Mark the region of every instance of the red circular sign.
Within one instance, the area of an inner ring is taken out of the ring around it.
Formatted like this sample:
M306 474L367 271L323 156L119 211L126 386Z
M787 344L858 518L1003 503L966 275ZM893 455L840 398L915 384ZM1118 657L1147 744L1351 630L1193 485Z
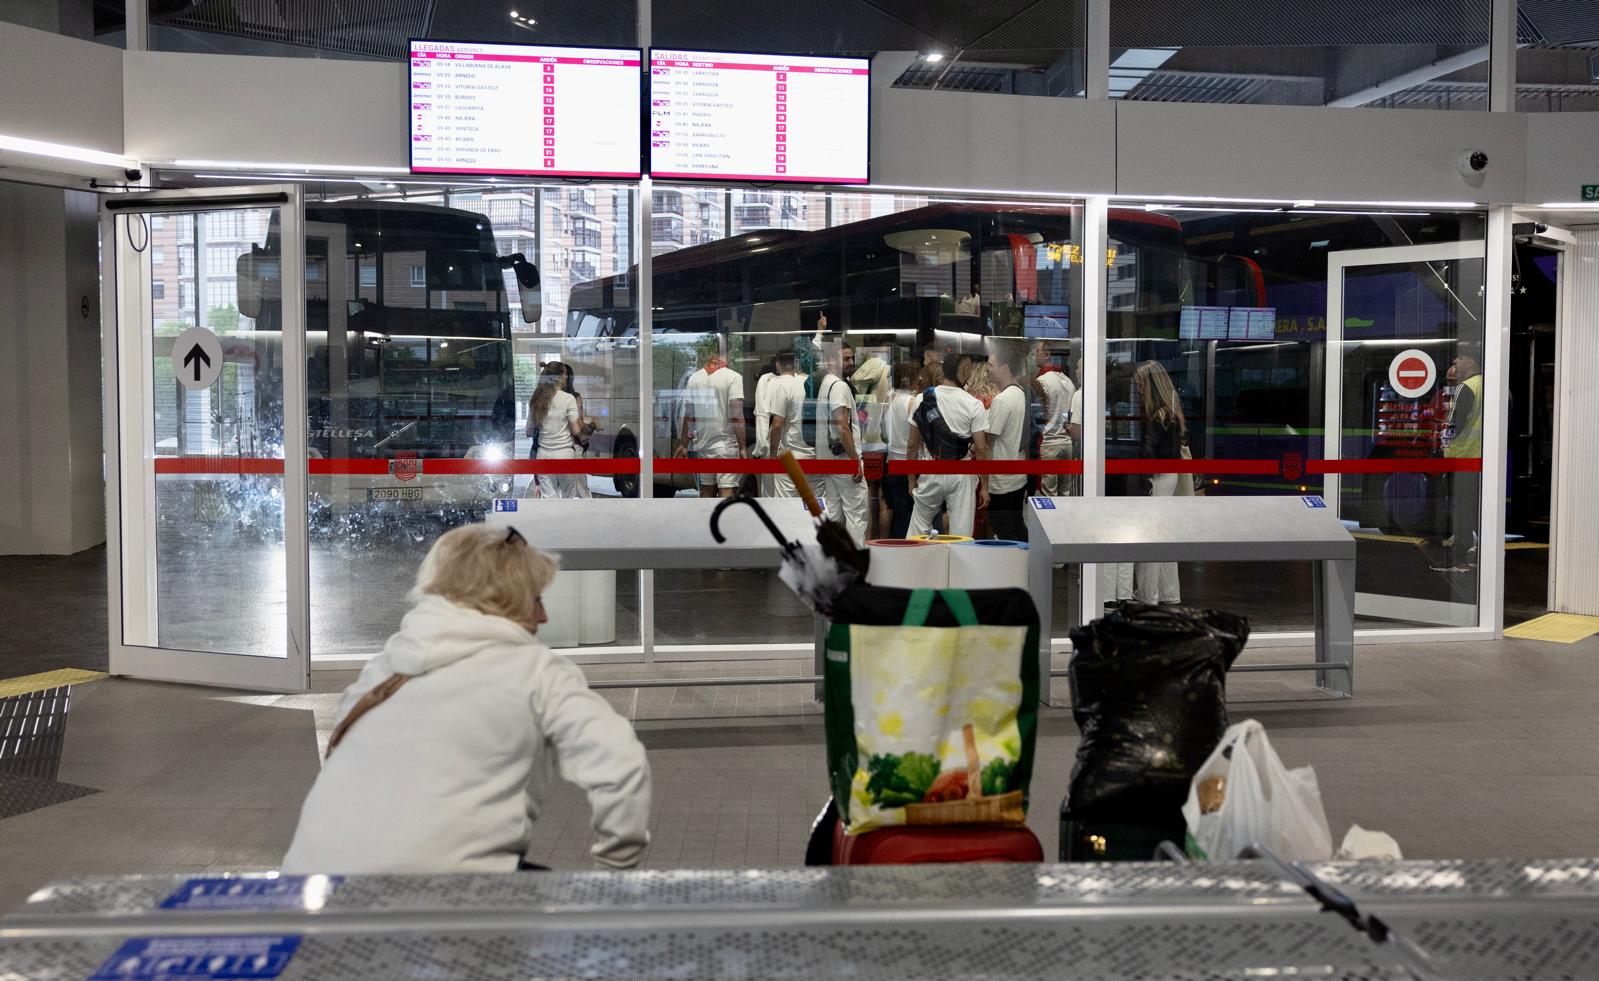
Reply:
M1419 398L1431 390L1436 381L1436 367L1431 357L1419 349L1409 349L1400 352L1390 365L1389 374L1390 385L1399 396L1406 398Z

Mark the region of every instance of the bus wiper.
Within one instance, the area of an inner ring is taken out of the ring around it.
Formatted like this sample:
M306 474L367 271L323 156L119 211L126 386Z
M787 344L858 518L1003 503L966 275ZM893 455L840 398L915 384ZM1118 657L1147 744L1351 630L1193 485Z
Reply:
M414 420L404 425L373 445L374 449L380 448L390 440L400 436L408 430L415 428L418 423Z

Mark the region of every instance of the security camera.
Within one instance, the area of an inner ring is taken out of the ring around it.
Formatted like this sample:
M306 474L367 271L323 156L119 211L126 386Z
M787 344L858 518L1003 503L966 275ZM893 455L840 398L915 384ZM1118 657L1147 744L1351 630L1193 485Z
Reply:
M124 169L124 176L127 181L136 183L142 179L142 171L136 168Z
M1460 154L1457 164L1461 174L1468 177L1480 175L1488 168L1489 158L1485 151L1477 150L1466 150Z

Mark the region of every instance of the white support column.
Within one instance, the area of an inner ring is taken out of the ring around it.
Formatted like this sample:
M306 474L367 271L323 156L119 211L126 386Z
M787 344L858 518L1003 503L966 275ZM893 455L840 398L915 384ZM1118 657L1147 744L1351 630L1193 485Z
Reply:
M1499 633L1503 627L1504 537L1510 389L1509 378L1511 324L1512 208L1497 207L1490 209L1486 243L1485 298L1483 317L1484 386L1482 472L1479 483L1481 513L1478 551L1479 571L1479 627Z
M651 178L645 173L637 185L638 203L633 212L639 217L632 239L638 255L635 292L639 305L638 449L640 464L638 492L642 499L652 498L654 493L655 426L653 416L653 271L652 238L653 199ZM639 619L640 641L645 663L653 663L655 659L654 600L655 570L640 570L639 575ZM636 43L642 49L647 63L652 40L652 0L639 0L637 6Z
M149 0L125 0L125 51L144 51L149 49L148 38L148 27Z
M1085 71L1085 94L1088 99L1109 99L1110 43L1109 39L1110 19L1110 0L1087 0L1086 8Z
M1492 0L1490 34L1489 110L1495 112L1514 112L1516 107L1517 35L1517 0Z
M1083 373L1082 382L1083 420L1081 457L1084 469L1081 485L1084 497L1102 497L1105 493L1104 465L1106 428L1105 421L1106 392L1105 388L1107 256L1108 242L1108 197L1092 196L1086 199L1084 210L1083 252L1084 260L1079 321L1083 326ZM1080 598L1083 620L1088 621L1098 616L1100 605L1098 566L1084 565L1081 571Z
M1599 431L1591 423L1599 414L1599 387L1593 384L1593 366L1599 363L1599 225L1575 228L1576 247L1563 254L1560 272L1562 302L1557 312L1555 453L1553 478L1554 496L1551 529L1552 611L1599 616L1599 510L1592 501L1592 489L1599 485Z

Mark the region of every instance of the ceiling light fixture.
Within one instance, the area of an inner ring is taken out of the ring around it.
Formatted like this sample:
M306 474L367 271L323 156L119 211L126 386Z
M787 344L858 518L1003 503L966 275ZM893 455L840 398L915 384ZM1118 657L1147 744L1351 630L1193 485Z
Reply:
M941 52L933 51L924 53L921 57L926 62L930 64L935 64L941 62L945 59L945 55Z

